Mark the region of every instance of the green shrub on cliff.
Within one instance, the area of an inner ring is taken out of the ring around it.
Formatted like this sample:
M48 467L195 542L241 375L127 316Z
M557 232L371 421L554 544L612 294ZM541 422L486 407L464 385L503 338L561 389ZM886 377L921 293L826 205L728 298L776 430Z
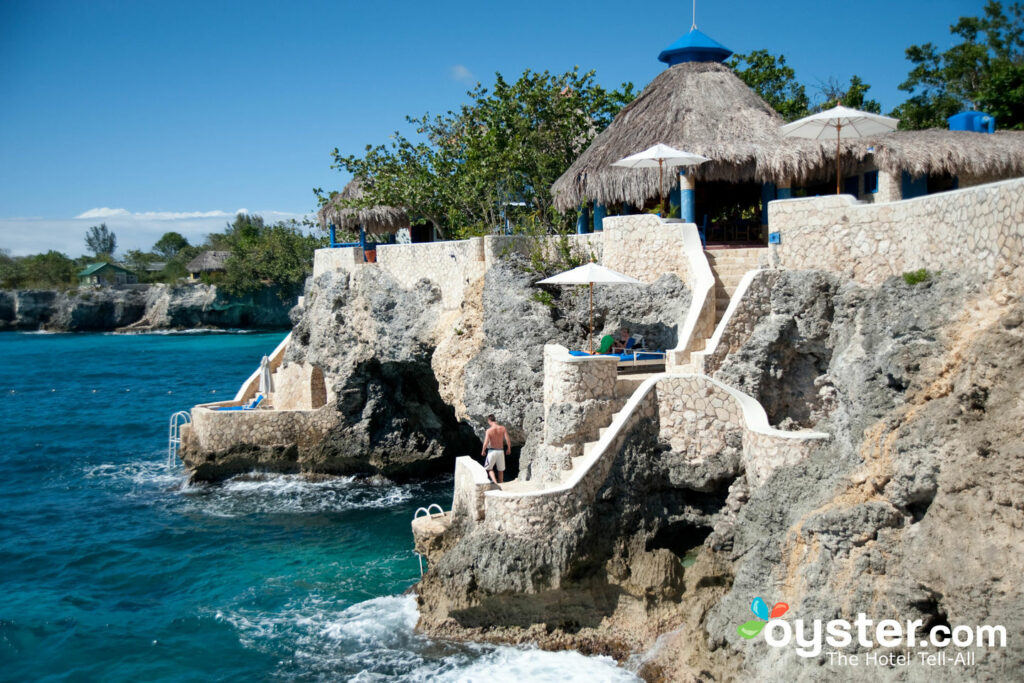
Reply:
M0 289L66 289L76 285L76 275L78 268L76 262L59 252L52 250L44 254L38 254L22 257L13 257L4 251L0 256Z
M223 235L212 236L231 254L225 263L225 271L218 284L231 294L243 294L271 286L276 286L282 299L290 298L300 291L307 277L311 274L314 251L318 248L326 246L325 238L306 234L302 225L293 220L266 226L261 216L239 214Z

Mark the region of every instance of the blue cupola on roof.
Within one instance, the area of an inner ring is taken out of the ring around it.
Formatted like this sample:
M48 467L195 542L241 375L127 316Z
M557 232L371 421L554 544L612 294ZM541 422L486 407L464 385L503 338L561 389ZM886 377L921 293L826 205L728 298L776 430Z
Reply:
M707 61L724 62L733 52L694 27L686 34L660 53L657 59L671 66L685 62L703 62Z

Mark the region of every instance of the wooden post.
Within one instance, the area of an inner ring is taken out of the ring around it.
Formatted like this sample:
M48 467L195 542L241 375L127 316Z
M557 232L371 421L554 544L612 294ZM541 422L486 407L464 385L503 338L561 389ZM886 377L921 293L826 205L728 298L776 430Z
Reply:
M662 168L663 160L659 158L658 160L659 166L659 191L661 210L661 217L665 219L665 209L663 187L663 170Z

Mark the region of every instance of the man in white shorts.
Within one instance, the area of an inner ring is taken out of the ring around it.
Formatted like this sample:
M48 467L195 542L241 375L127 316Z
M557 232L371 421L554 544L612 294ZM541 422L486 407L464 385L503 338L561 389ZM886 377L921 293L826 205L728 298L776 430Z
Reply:
M493 482L502 484L505 470L505 456L510 453L511 444L505 427L497 423L495 415L490 413L487 417L488 425L483 444L482 455L486 456L484 466ZM494 476L497 469L497 478Z

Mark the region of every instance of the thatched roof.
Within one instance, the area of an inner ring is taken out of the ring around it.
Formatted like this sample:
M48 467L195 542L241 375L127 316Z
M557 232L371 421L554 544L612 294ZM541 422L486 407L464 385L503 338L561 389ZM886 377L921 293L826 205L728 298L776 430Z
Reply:
M360 199L365 194L361 183L358 179L353 179L342 191L334 194L318 213L319 222L324 226L333 223L336 227L349 230L356 230L362 225L369 234L393 234L399 229L409 227L410 223L406 213L403 209L387 206L376 206L360 209L344 206L343 201Z
M814 142L782 138L779 129L784 123L781 117L727 67L715 62L685 62L671 67L660 73L635 100L625 107L552 187L556 206L563 210L577 206L585 199L607 204L625 201L640 205L658 193L658 171L624 170L610 166L614 162L659 142L713 159L692 170L697 180L756 181L802 180L825 173L829 162L835 153ZM676 184L675 172L666 172L666 181Z
M191 273L221 271L225 269L224 264L231 255L231 251L203 251L186 265L186 269Z
M869 148L874 147L874 163L882 170L898 176L902 170L914 176L929 174L966 174L991 177L1010 177L1024 175L1024 131L998 131L993 134L937 129L916 131L900 131L859 142L852 156L858 161L872 154Z

